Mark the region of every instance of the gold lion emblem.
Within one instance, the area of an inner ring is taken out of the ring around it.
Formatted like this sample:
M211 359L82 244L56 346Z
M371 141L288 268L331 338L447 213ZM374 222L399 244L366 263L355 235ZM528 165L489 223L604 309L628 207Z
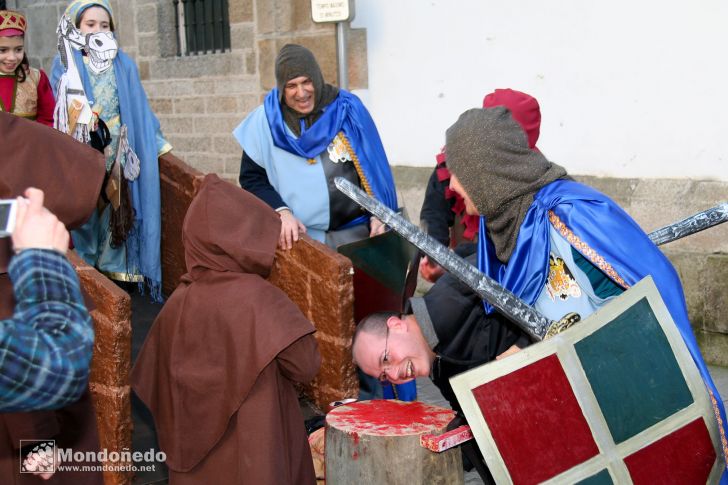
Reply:
M549 261L549 273L546 288L552 300L558 299L564 301L571 297L580 297L582 293L578 284L563 260L555 255L550 254Z

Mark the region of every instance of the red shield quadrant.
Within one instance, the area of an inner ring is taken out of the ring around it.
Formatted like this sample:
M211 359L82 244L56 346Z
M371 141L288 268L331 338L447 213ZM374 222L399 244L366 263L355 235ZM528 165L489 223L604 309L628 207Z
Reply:
M551 339L532 346L502 361L493 362L452 378L451 383L493 476L498 483L533 484L546 482L589 484L669 484L717 483L725 465L720 433L711 399L697 369L652 280L649 276L584 321Z

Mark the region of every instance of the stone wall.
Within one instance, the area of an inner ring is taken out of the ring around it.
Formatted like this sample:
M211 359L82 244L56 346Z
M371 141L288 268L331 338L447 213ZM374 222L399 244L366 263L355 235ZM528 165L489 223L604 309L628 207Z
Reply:
M354 314L353 269L349 259L335 252L323 244L303 236L289 252L278 249L270 281L283 290L316 327L316 337L322 358L321 368L311 386L307 387L307 393L321 410L326 410L329 402L358 396L358 382L351 352L351 344L355 327Z
M161 246L162 268L162 288L165 295L170 295L179 282L180 278L186 271L186 267L182 237L182 228L185 216L191 202L198 190L204 176L202 173L192 168L170 153L159 158L160 168L160 183L162 218L162 233Z
M101 451L120 453L124 449L128 451L132 449L131 391L130 386L131 352L131 300L129 295L71 251L68 256L78 274L84 291L92 300L95 307L90 313L93 320L95 333L94 349L89 378L89 385L95 410ZM132 480L132 473L128 471L104 471L104 481L106 485L129 484ZM131 463L119 462L114 465L131 465Z
M676 267L682 281L691 321L706 361L715 365L728 366L728 223L660 247ZM648 232L714 206L728 199L728 183L716 181L653 179L627 179L574 176L578 180L588 184L607 194L618 203ZM418 221L426 183L433 168L394 167L394 174L400 197L400 204L405 203L411 221Z

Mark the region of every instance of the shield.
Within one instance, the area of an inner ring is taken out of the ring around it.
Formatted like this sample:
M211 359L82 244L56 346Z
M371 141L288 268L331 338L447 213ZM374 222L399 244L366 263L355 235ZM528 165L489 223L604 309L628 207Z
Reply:
M617 484L717 483L726 465L721 433L716 421L713 398L706 389L698 370L652 280L648 277L572 328L503 360L490 363L452 378L451 383L496 483L532 484L541 483Z
M341 245L337 248L338 252L349 258L354 266L354 305L355 321L359 322L363 318L374 312L385 311L402 311L404 302L413 294L417 280L417 261L418 249L391 230L382 234L351 243Z

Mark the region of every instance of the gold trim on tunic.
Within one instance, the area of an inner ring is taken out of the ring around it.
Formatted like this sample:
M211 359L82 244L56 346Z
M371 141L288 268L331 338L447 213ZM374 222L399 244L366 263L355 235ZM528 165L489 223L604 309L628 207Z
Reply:
M551 209L548 213L549 220L554 227L567 241L585 257L607 275L615 282L626 289L630 287L624 280L605 259L586 243L573 233Z
M346 149L351 156L353 162L357 173L360 179L361 185L365 191L370 197L374 197L373 190L372 192L371 186L364 173L361 167L359 159L357 155L354 150L353 150L349 141L346 137L343 132L339 132L337 135L338 140L345 145Z
M710 396L712 407L717 420L723 453L727 464L725 469L728 469L728 440L726 436L724 428L724 424L718 406L717 401L711 389L708 389Z
M24 82L18 82L17 77L15 79L13 96L10 107L5 107L0 101L0 111L5 111L24 118L35 119L37 116L38 94L38 87L40 80L40 71L35 68L30 68L26 74L26 78Z

